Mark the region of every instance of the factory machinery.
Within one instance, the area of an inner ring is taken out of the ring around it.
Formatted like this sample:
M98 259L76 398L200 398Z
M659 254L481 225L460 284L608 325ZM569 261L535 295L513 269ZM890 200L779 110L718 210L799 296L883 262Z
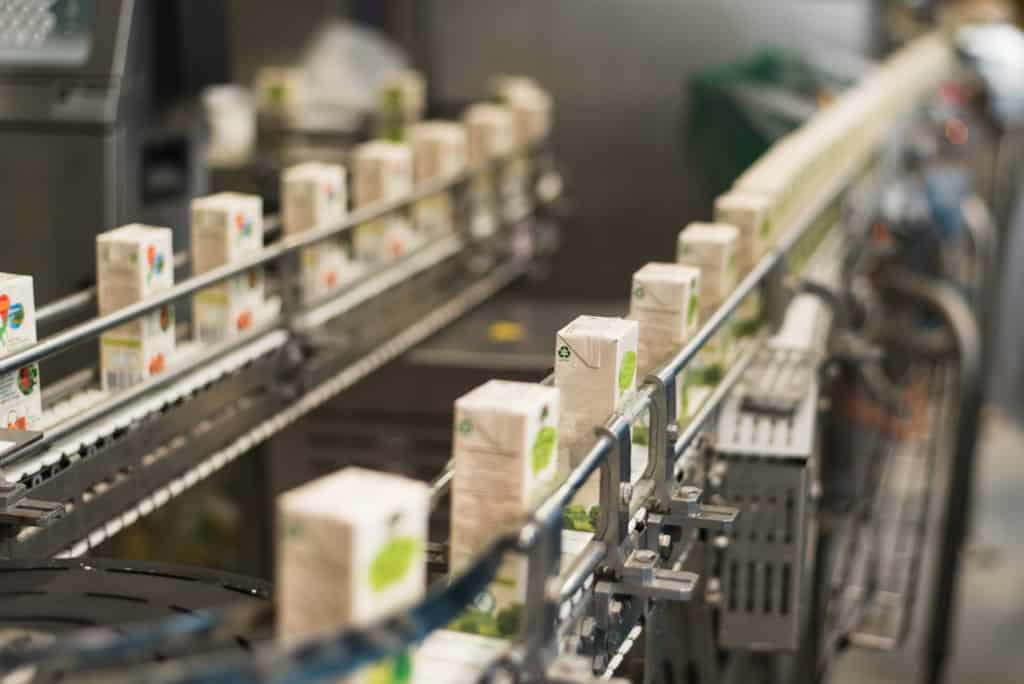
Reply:
M984 346L974 304L992 296L997 237L982 202L968 194L961 203L965 239L939 244L938 268L929 268L908 257L921 241L901 242L900 222L876 201L920 148L921 104L933 99L941 84L963 79L946 38L929 35L899 52L798 133L811 145L776 145L757 163L783 179L765 219L773 236L770 246L688 343L647 377L622 411L594 429L592 446L565 482L510 535L500 537L464 574L437 579L425 601L370 628L331 634L291 649L266 641L273 611L264 585L73 560L216 471L522 276L552 243L550 211L561 182L544 145L531 150L533 177L529 206L490 204L502 227L492 238L475 238L466 230L424 246L322 301L305 304L298 289L299 253L304 248L446 189L456 194L465 219L471 181L482 168L423 187L406 199L365 207L342 222L271 243L257 256L183 281L158 297L64 330L0 361L0 372L11 371L92 339L124 322L257 266L271 267L281 283L281 306L240 339L212 348L188 349L165 375L110 396L72 384L49 396L43 432L0 434L2 554L10 560L0 573L0 590L16 600L25 576L88 569L111 595L137 581L187 582L194 594L229 589L248 597L234 609L199 611L181 605L164 619L29 640L0 650L0 666L41 682L77 678L107 682L332 681L416 643L422 658L477 658L459 681L588 682L641 672L644 682L815 681L826 679L838 653L850 646L897 649L914 627L928 632L922 670L931 682L942 676L977 428ZM505 553L529 559L520 638L509 641L453 634L444 629L489 585ZM688 365L757 298L762 325L742 338L721 379L683 414L675 399ZM590 477L600 478L601 511L594 535L563 533L564 508ZM928 520L940 519L938 575L932 596L918 596ZM40 319L55 318L92 296L88 292L40 310ZM446 469L433 484L433 504L445 502L453 473ZM928 624L913 624L916 598L932 602ZM437 565L445 566L445 539L431 544ZM929 121L940 139L949 129L949 116ZM648 437L634 439L642 422Z

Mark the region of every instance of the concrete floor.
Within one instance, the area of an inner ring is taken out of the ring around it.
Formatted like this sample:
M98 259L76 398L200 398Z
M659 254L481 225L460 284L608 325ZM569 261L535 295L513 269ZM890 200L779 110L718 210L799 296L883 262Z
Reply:
M1024 680L1024 591L1024 536L1020 532L1024 511L1024 440L1022 424L991 408L987 413L979 460L972 539L962 567L955 644L947 682L1019 683ZM927 625L931 578L926 576L920 593L911 639L901 650L890 653L852 650L839 659L833 680L838 684L861 684L865 682L902 683L917 681L923 644L921 635ZM926 552L930 560L934 554L933 539Z

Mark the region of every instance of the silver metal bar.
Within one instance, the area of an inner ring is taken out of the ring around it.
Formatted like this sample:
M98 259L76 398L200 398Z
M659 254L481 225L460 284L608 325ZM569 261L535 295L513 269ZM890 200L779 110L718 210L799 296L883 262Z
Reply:
M37 323L41 325L72 315L96 303L97 295L97 290L94 285L81 291L54 301L38 309L36 315ZM189 254L185 251L181 251L174 254L173 263L175 269L181 269L189 263ZM276 216L269 216L263 220L276 220Z
M439 505L440 501L450 489L454 473L454 464L453 460L449 460L445 465L440 475L431 482L430 487L430 507L433 511Z
M89 288L63 298L59 299L39 308L36 313L36 318L39 325L47 324L52 320L60 319L82 310L95 303L96 299L96 287Z
M569 570L564 577L559 592L559 603L570 599L584 584L587 578L592 575L604 559L607 553L607 546L602 541L592 540L575 559Z

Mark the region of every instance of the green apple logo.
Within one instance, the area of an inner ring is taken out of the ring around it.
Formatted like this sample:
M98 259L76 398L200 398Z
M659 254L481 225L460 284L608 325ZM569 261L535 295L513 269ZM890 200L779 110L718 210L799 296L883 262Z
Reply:
M407 536L399 536L391 539L377 554L372 561L369 572L371 587L374 593L381 593L404 579L412 567L421 545L415 538Z
M636 352L631 350L626 352L623 356L618 377L618 382L620 393L622 393L629 389L633 382L635 374L637 358Z
M366 672L366 684L407 684L412 681L412 675L413 667L412 660L408 652L404 652L394 658L369 667Z
M557 433L556 428L549 426L541 428L537 435L532 448L531 469L533 474L537 476L547 468L551 461L557 437Z

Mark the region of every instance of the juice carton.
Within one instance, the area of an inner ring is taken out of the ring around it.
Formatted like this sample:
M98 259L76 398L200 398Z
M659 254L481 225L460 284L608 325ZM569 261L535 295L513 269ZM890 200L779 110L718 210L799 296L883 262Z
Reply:
M658 366L680 350L699 327L700 277L699 269L683 265L651 262L633 274L629 319L639 322L638 355L638 376L643 377L656 370ZM677 379L675 387L676 409L680 418L686 417L685 371Z
M455 402L454 475L452 490L451 567L457 574L502 533L514 531L528 513L553 486L558 474L559 389L537 384L492 380L461 397ZM494 583L469 611L455 621L453 629L490 636L513 637L518 635L519 619L524 598L526 565L522 558L509 557L505 560Z
M476 103L467 109L463 118L467 133L469 163L480 170L473 183L472 192L473 210L470 231L474 237L483 238L493 235L497 228L497 222L492 210L493 197L497 194L500 198L499 206L505 207L507 199L514 202L521 194L521 174L514 163L509 163L500 179L500 187L496 187L493 170L490 164L493 159L510 156L517 146L515 118L509 107L490 103Z
M191 200L191 249L193 274L200 274L254 255L261 251L263 244L262 198L255 195L226 192ZM264 304L265 283L263 269L257 268L196 294L193 304L193 322L198 340L205 343L214 343L234 337L252 327Z
M414 182L419 184L455 175L465 170L467 163L467 139L465 127L458 123L443 121L427 121L410 126L409 139L413 150L414 172ZM444 192L422 200L416 204L413 210L414 223L417 230L427 237L435 237L453 232L453 207L450 193Z
M277 502L277 621L278 637L288 644L345 627L363 627L420 601L426 590L426 552L429 511L429 488L425 484L402 477L358 468L347 468L283 494ZM411 680L412 654L406 654L365 669L345 681L363 684Z
M378 201L395 200L410 194L413 187L413 164L412 149L408 144L383 140L375 140L358 146L353 153L353 178L354 208L359 208ZM361 225L355 228L353 239L356 259L369 264L386 263L402 256L419 245L422 241L411 229L409 222L401 212L393 214Z
M36 318L33 280L31 276L0 273L0 357L26 349L37 342ZM36 428L42 412L38 365L33 363L14 371L0 375L0 426L10 429L27 430Z
M316 162L309 162L289 167L282 176L282 222L284 233L290 235L342 221L347 214L347 190L345 169L341 166ZM303 290L305 300L310 301L321 297L336 289L349 274L349 254L340 239L330 239L305 249L302 254Z
M559 331L556 337L555 370L555 384L561 392L559 429L562 439L563 458L571 469L577 467L594 440L593 429L605 423L634 394L637 383L637 351L639 326L636 321L618 318L580 316ZM567 521L572 521L571 528L583 531L592 531L599 503L599 479L596 474L590 478L566 511Z
M105 315L149 298L174 286L172 232L170 228L131 224L97 235L97 286L99 315ZM105 390L114 391L129 387L162 372L166 367L175 349L175 318L173 305L167 305L103 334L100 340L101 381Z

